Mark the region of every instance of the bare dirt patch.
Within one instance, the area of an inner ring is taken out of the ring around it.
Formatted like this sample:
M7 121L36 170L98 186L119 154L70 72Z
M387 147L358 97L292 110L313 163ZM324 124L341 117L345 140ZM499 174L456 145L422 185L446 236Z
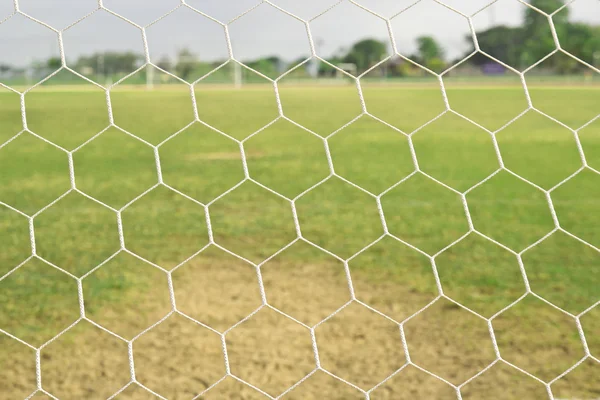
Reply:
M335 260L312 263L274 261L263 266L264 294L268 302L305 324L316 326L315 337L322 370L318 370L310 330L270 306L263 305L255 267L233 257L220 257L216 251L211 257L193 259L173 273L177 308L205 326L175 312L133 341L133 356L137 381L142 385L130 384L116 399L154 399L144 386L168 399L188 399L204 392L203 399L265 399L282 395L284 399L362 399L370 389L372 399L456 399L456 388L426 372L434 373L457 386L496 360L485 321L442 298L403 325L413 366L408 365L399 327L396 323L357 302L351 302L344 267ZM42 350L42 384L44 389L61 399L99 399L108 397L130 383L127 343L83 321ZM547 394L544 385L499 360L486 372L462 388L463 399L539 399ZM391 278L384 280L373 276L373 271L351 270L354 287L360 287L361 300L379 310L403 317L417 305L421 308L431 297L414 289L409 282ZM2 339L2 358L0 374L0 399L24 398L35 390L35 352L11 339ZM577 335L555 335L561 321L552 319L553 330L546 337L543 321L535 325L537 332L514 330L509 340L519 343L514 361L525 368L530 365L526 360L535 359L536 365L555 362L555 347L564 352L576 352ZM126 303L131 308L117 319L111 306L111 327L120 320L119 331L128 331L153 324L165 317L163 296L144 296L145 304ZM557 387L563 397L572 393L594 395L594 377L599 367L589 360ZM501 337L529 315L519 308L509 321L497 321ZM132 293L154 293L165 285L141 279ZM231 375L227 375L220 331L224 332ZM97 304L90 318L102 312L103 306ZM156 312L151 312L154 297ZM124 289L123 296L128 296L129 289Z

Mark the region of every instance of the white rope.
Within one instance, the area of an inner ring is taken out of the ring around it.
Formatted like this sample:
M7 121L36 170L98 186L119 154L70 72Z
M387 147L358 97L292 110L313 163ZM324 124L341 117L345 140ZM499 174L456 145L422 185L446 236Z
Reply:
M464 192L459 192L436 178L425 174L419 167L418 161L419 155L412 144L411 136L439 117L421 126L413 132L399 132L408 138L414 163L417 173L423 174L433 181L460 196L464 211L465 218L468 223L469 229L467 233L446 247L436 254L429 254L401 238L395 236L388 230L385 209L381 204L382 197L398 185L414 175L412 174L380 194L374 194L336 174L334 162L329 151L329 140L335 136L335 132L323 140L331 173L328 177L302 193L294 199L290 199L272 189L254 180L248 170L244 145L247 140L267 127L264 127L243 140L235 139L204 121L196 114L196 121L228 137L240 146L245 175L244 181L251 181L263 187L270 192L289 202L292 208L295 222L297 239L278 251L266 260L259 264L254 263L224 247L215 240L210 222L210 205L237 188L242 182L231 188L207 204L197 203L205 208L209 236L211 244L242 260L255 266L257 270L258 282L263 300L262 306L225 332L219 332L187 315L176 307L174 290L172 282L172 272L182 265L185 261L170 271L166 271L161 267L146 260L144 261L168 274L169 288L172 309L172 313L181 314L186 318L220 335L223 344L222 349L226 370L226 375L206 390L209 390L228 376L256 390L269 398L274 398L262 390L245 381L231 372L226 342L228 332L251 317L263 308L272 309L307 329L307 335L310 331L315 361L315 370L284 392L285 394L295 387L302 384L307 378L318 370L322 370L327 374L362 392L366 399L370 398L371 392L392 378L404 368L410 365L456 389L457 398L461 399L461 388L497 363L502 362L521 372L545 385L550 399L554 399L550 386L551 382L545 382L520 367L511 364L502 358L502 351L498 348L493 327L494 320L502 313L518 304L525 296L520 298L489 318L483 316L461 304L456 304L485 321L489 327L490 339L494 345L496 358L493 362L460 385L455 385L441 377L412 361L410 355L410 343L404 333L404 327L406 323L424 311L437 301L444 298L454 301L443 294L441 280L438 274L435 262L437 255L458 243L470 233L477 234L513 253L518 256L521 271L526 287L527 294L533 295L547 301L533 292L529 286L526 269L521 260L522 253L537 245L551 235L549 234L520 253L517 253L477 230L477 225L472 222L467 194L475 188L486 182L500 171L506 171L523 181L543 192L547 198L549 207L556 226L556 230L561 230L589 247L598 251L596 247L560 227L559 220L551 199L551 193L556 187L547 190L522 177L507 169L504 164L496 136L496 132L491 132L452 108L452 104L449 100L443 83L442 77L458 66L458 63L439 74L429 70L427 71L438 78L440 87L447 109L444 113L449 112L456 114L489 133L493 143L500 168L492 174ZM45 343L38 347L33 346L5 331L0 329L0 333L12 338L36 350L35 361L36 365L37 389L31 396L40 393L56 398L44 388L44 380L41 374L43 360L39 354L41 350L67 332L80 321L84 320L88 321L122 341L127 342L131 379L128 384L110 397L114 397L123 391L130 385L137 385L160 398L162 397L140 383L136 377L136 367L134 353L135 341L142 335L165 321L172 314L168 315L130 340L124 338L86 317L84 295L81 288L83 279L121 252L127 252L142 260L141 256L127 249L127 244L124 238L121 214L131 205L144 196L157 186L161 185L182 195L195 202L197 201L167 185L162 180L160 152L160 147L185 129L175 133L158 145L154 145L121 128L114 122L110 97L110 90L130 76L144 68L155 68L177 80L180 84L189 86L191 99L197 113L198 107L194 93L194 82L185 82L172 73L159 68L149 54L146 32L146 28L151 26L165 18L179 7L186 7L205 18L210 18L214 22L223 26L230 56L229 63L241 63L231 45L231 40L229 32L229 25L244 17L258 7L270 7L305 24L307 32L307 40L313 53L313 57L319 56L314 52L316 47L312 35L310 22L314 19L327 13L344 3L351 4L380 19L386 24L390 41L394 48L396 43L390 17L383 16L361 5L360 1L342 0L326 5L322 11L310 19L304 19L281 7L276 0L271 1L265 0L259 1L253 6L227 22L218 21L201 10L183 1L174 9L167 12L145 27L139 25L105 6L100 0L98 4L98 8L70 24L65 29L57 29L23 12L19 7L18 0L15 0L15 11L0 24L8 21L13 15L21 15L57 33L61 60L64 68L77 75L89 83L100 87L105 91L110 125L120 130L152 148L155 156L155 166L158 173L159 182L118 210L80 191L75 180L75 171L77 167L77 163L73 161L73 154L83 146L96 139L104 130L73 150L67 150L38 135L27 126L27 111L25 102L21 100L21 112L23 120L23 131L5 143L0 143L0 150L9 142L25 132L30 133L54 146L61 151L65 152L69 161L69 175L72 187L69 191L31 216L7 204L0 202L0 206L4 206L25 216L30 221L31 249L31 256L28 260L33 257L41 260L76 280L77 284L80 309L80 319ZM357 302L363 306L383 316L398 326L399 338L402 342L406 356L407 362L400 370L395 371L370 390L366 391L323 368L320 363L319 348L314 332L315 328L341 311L352 302ZM352 301L345 305L314 326L308 326L270 305L266 296L260 271L262 265L283 251L297 240L301 240L318 249L344 262L347 282L352 295ZM98 265L82 277L78 277L40 257L36 250L35 232L33 222L38 215L52 206L71 191L75 191L89 198L114 212L118 224L120 243L120 249L108 259ZM354 291L352 283L351 272L347 266L348 262L382 240L390 237L417 251L421 254L429 258L433 267L432 271L439 290L439 296L432 302L402 321L397 321L366 303L362 303L354 297ZM314 190L333 176L336 176L349 184L373 197L376 202L381 221L383 235L347 259L345 259L310 241L302 235L302 227L298 217L295 203L297 199ZM99 12L108 13L115 18L127 23L139 30L140 37L144 46L146 63L135 71L113 84L106 86L101 82L95 82L90 78L80 74L69 67L66 60L62 34ZM593 358L588 347L584 330L580 321L581 317L593 308L592 306L583 313L576 316L548 302L550 304L575 321L586 355L570 368L572 369L588 358ZM310 132L310 130L302 126L285 115L286 108L280 101L278 81L265 76L258 71L252 71L256 74L273 83L280 115L277 119L283 118ZM363 110L362 113L382 122L394 129L399 130L369 113L368 106L363 94L360 78L349 75L347 71L340 70L341 74L348 76L355 80ZM493 57L489 57L518 75L523 83L530 109L535 109L529 96L525 79L525 73L543 61L541 60L523 72L518 71ZM468 21L474 40L476 36L472 21L473 17L496 2L492 2L471 16L465 15L458 10L438 0L434 1L451 11L458 13ZM585 168L588 168L578 136L578 131L562 125L573 132ZM548 17L556 46L560 45L559 38L556 34L552 18ZM22 263L0 278L0 282L18 270L26 263ZM44 80L24 90L21 96L44 83ZM410 9L421 1L416 1L398 13L394 17ZM559 184L564 184L577 174L573 174ZM402 57L406 57L395 49L396 55ZM559 50L571 57L576 58L564 50ZM345 126L353 124L358 118L356 118ZM548 117L561 124L563 123L549 116ZM192 256L193 257L202 252L204 248ZM243 68L252 69L247 66L242 64ZM525 113L521 113L515 120L519 118ZM199 398L206 391L198 394ZM328 64L333 68L338 68L334 65ZM588 65L597 72L598 70ZM406 58L410 63L414 62Z

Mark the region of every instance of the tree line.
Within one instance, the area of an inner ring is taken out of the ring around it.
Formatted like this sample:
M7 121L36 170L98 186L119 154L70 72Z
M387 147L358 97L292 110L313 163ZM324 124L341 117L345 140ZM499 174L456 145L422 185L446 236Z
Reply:
M550 24L546 16L529 7L525 7L522 26L513 27L498 25L476 32L478 43L481 50L493 57L514 68L523 69L537 62L556 49ZM600 66L600 26L569 21L569 7L565 7L552 18L555 29L562 48L581 60L591 65ZM467 58L466 64L479 67L494 61L480 52L475 53L475 47L471 33L465 38L470 48L460 57L454 60L448 60L444 47L432 36L423 36L416 38L416 51L412 54L404 54L407 58L436 72L441 72L449 66ZM347 63L354 64L359 74L368 70L389 54L387 42L376 39L368 38L355 43L347 50L327 59L328 63L321 63L318 72L320 76L335 75L336 69L332 66ZM573 73L586 67L569 57L557 57L544 61L544 68L552 69L553 73L564 74ZM419 73L418 69L409 63L395 60L385 66L386 75L403 76ZM546 12L552 12L564 6L564 0L531 0L530 5ZM255 62L255 66L274 69L283 62L276 57Z
M511 27L502 25L494 26L476 33L480 48L490 55L513 67L521 69L531 65L551 52L556 48L547 17L526 6L521 26ZM343 64L353 64L359 73L366 71L385 58L389 51L387 42L371 38L366 38L355 43L347 49L339 51L314 68L314 64L308 63L297 69L296 74L327 76L335 75L338 71L333 67ZM562 48L590 65L600 65L600 26L570 21L568 7L553 16L553 22ZM144 56L131 52L104 52L80 57L73 68L91 74L108 76L128 74L144 62ZM471 55L475 50L470 33L465 39L471 45L469 50L457 60L448 60L443 46L432 36L421 36L416 39L416 53L404 56L436 72L441 72L448 66ZM182 78L198 77L220 65L225 61L205 62L188 49L182 49L173 60L165 56L156 62L157 66ZM274 55L253 60L244 60L245 64L267 76L276 77L291 66L303 62L307 56L289 63ZM545 67L551 67L556 73L572 73L582 66L566 56L545 62ZM403 76L419 73L417 68L406 62L396 60L385 67L386 75ZM545 11L556 10L564 5L564 0L530 0L531 5ZM34 73L57 69L61 64L60 58L52 58L44 62L36 62L32 67ZM476 53L465 62L474 66L481 66L490 63L490 59L481 53ZM0 64L0 75L24 70Z
M511 27L500 25L476 32L478 43L481 50L493 57L514 68L522 69L532 65L556 49L551 27L546 16L529 7L525 7L522 26ZM553 23L562 48L581 60L593 66L600 66L600 26L569 21L569 8L565 8L553 16ZM416 39L417 52L404 56L436 72L441 72L451 64L467 59L466 63L475 66L483 66L494 61L479 51L473 55L475 48L472 36L468 34L465 38L470 47L460 58L448 61L443 47L433 36L421 36ZM355 63L359 71L366 71L374 65L373 60L379 60L386 56L387 50L385 42L369 39L355 44L345 56L331 59L332 63L349 62ZM552 69L554 73L564 74L576 72L586 67L569 57L557 57L544 61L544 67ZM557 10L564 5L563 0L530 0L531 5L542 10ZM400 76L409 74L415 70L410 64L399 62L386 69L388 74ZM330 68L325 66L323 72L328 72Z
M544 57L556 48L550 25L546 17L533 9L526 7L523 25L515 27L501 26L496 26L477 33L477 37L480 47L489 54L515 68L526 68ZM569 8L564 8L552 17L555 29L562 48L583 61L591 65L600 65L600 26L596 26L569 21ZM544 63L559 73L570 73L582 67L575 60L565 57L555 60L551 59ZM556 10L564 5L562 0L532 0L530 4L542 10ZM479 65L489 62L488 58L479 53L470 60L474 64ZM470 36L465 40L473 42Z

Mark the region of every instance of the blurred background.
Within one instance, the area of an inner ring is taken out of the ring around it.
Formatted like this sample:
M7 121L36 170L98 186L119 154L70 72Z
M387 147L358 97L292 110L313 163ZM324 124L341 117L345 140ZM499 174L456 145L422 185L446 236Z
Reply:
M513 0L269 0L83 0L0 0L0 399L325 399L592 399L600 396L600 0Z
M277 0L272 2L299 18L309 20L315 51L324 60L312 59L305 28L301 22L267 4L249 0L230 3L192 0L187 3L212 18L226 23L244 12L249 12L229 25L234 58L271 79L293 68L284 82L326 80L330 82L343 79L344 75L333 66L356 75L369 71L368 78L391 80L417 80L428 75L427 71L398 56L378 65L386 57L393 55L392 45L385 21L347 2L337 5L335 1L305 1L300 5L289 0ZM401 55L438 74L456 65L445 76L449 78L494 77L501 79L514 76L503 66L481 53L474 54L474 39L466 16L473 16L472 23L481 50L516 70L526 69L550 53L555 47L547 17L515 0L500 0L486 7L485 0L447 1L447 8L431 0L415 1L364 0L356 2L385 18L390 18L397 48ZM141 26L146 26L150 59L156 66L191 82L204 77L212 83L251 83L264 81L247 69L226 64L229 54L222 25L184 7L164 16L179 5L178 1L145 2L139 1L121 2L106 0L104 6ZM103 84L113 83L133 72L146 62L140 30L105 11L96 12L77 25L70 25L97 8L96 1L60 1L22 0L19 7L22 11L57 29L68 28L63 34L67 66ZM0 62L0 80L7 85L29 85L46 77L61 66L57 33L20 15L15 15L0 26L2 58ZM590 65L600 66L600 13L597 0L578 0L561 9L553 17L555 29L564 50ZM585 66L568 57L556 57L537 65L528 76L561 76L567 79L595 79ZM170 82L169 75L157 75L145 70L128 80L128 84L157 84ZM533 0L530 4L551 14L564 5L561 0ZM3 1L0 18L10 16L13 1ZM52 79L53 84L69 83L69 75L63 74L62 79ZM219 67L223 67L208 77L205 75Z

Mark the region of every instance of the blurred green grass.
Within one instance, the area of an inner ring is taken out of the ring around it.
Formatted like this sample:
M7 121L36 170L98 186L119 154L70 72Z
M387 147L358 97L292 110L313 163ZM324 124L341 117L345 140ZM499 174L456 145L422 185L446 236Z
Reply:
M196 87L198 117L227 136L195 121L190 90L113 90L111 97L115 125L157 146L164 182L184 194L209 206L210 222L216 243L254 262L261 262L297 237L290 201L331 174L325 148L329 148L336 174L372 193L368 194L334 176L295 201L303 237L346 259L385 234L374 196L408 177L380 200L390 233L432 256L469 232L461 196L415 170L408 138L398 130L410 133L420 170L463 194L500 168L491 134L450 111L430 123L445 107L438 87L364 85L363 89L368 111L397 129L367 115L339 130L362 113L356 87L280 87L284 115L313 131L307 131L282 118L243 143L249 176L288 199L248 181L223 197L216 198L245 179L238 140L243 140L278 117L276 98L271 86L251 86L242 90ZM176 266L209 243L203 206L161 186L136 201L122 213L125 247L168 270ZM79 277L120 249L115 212L73 192L34 218L38 255ZM474 233L436 258L443 288L450 297L489 317L526 292L516 256ZM77 318L75 280L34 259L0 283L0 328L39 345ZM159 182L152 148L113 126L74 153L75 182L81 191L118 210ZM523 251L555 228L546 196L541 191L503 170L465 196L475 229L517 252ZM542 244L525 251L523 259L532 290L560 307L577 314L600 300L600 253L559 231ZM497 134L499 149L507 169L549 190L583 166L572 131L532 110ZM0 149L0 200L32 216L70 188L67 154L25 132ZM28 129L64 148L71 151L108 127L108 108L102 91L39 90L25 95ZM600 175L586 170L550 193L561 228L600 248ZM448 84L448 98L451 108L492 132L504 126L528 107L522 87L481 87ZM534 105L571 128L580 128L599 113L600 88L530 88ZM393 245L383 245L360 254L360 270L376 281L384 278L425 292L432 273L413 258L398 254L397 263L408 263L399 273L382 260L396 257ZM31 255L26 218L5 207L0 207L0 277ZM151 275L126 271L113 282L90 279L85 294L98 310L122 297L104 287L118 287L126 297L129 286L152 286ZM0 92L0 144L22 131L18 96ZM588 165L600 170L600 118L579 132ZM415 276L411 283L402 272L407 269Z

